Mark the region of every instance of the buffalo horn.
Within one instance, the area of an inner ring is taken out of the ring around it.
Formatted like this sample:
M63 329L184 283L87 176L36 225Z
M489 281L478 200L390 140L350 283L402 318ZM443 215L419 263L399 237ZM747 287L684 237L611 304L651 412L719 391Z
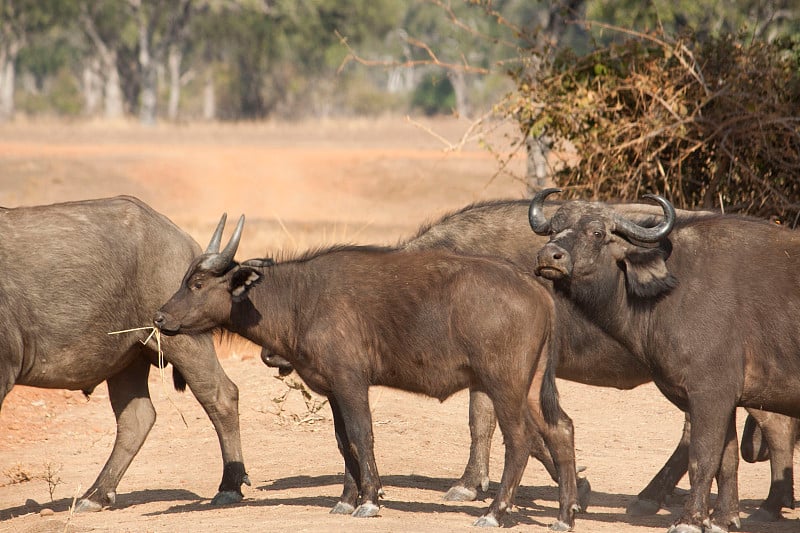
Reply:
M223 213L217 227L205 252L207 254L218 253L221 242L222 234L226 223L227 215L226 213Z
M643 198L651 199L660 204L664 212L664 220L656 226L651 228L644 227L630 221L618 215L615 218L616 231L627 238L636 240L646 243L654 243L662 239L668 235L673 228L676 218L675 209L669 201L659 195L645 194Z
M563 192L561 188L547 188L537 193L532 200L529 210L529 223L534 232L539 235L546 235L550 233L550 222L544 214L543 208L544 200L551 194Z
M224 261L225 266L229 265L232 262L238 247L242 232L245 219L245 215L241 215L236 227L229 242L220 254L220 262Z

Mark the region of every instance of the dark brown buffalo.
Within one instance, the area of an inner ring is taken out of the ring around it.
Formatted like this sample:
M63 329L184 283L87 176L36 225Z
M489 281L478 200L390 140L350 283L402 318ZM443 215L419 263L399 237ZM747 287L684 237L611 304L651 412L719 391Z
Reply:
M545 288L507 263L486 258L461 256L442 250L408 251L371 247L334 247L282 262L261 261L239 264L232 261L242 232L243 216L224 252L218 252L224 216L205 254L198 257L189 268L177 292L154 317L154 322L165 334L198 334L219 327L237 333L287 359L311 389L327 396L332 409L337 441L346 466L343 494L331 512L364 517L378 514L378 499L382 491L373 453L373 435L367 390L374 385L391 386L443 400L464 387L485 392L493 402L506 447L505 465L498 495L476 525L497 526L511 504L529 455L529 438L539 429L553 451L560 476L560 510L556 530L571 528L578 509L574 455L571 420L560 410L555 388L552 301Z
M116 439L110 456L95 482L91 485L76 506L77 511L97 510L115 502L117 486L157 418L148 391L148 375L157 358L154 340L142 345L148 336L147 330L109 336L111 332L147 325L153 313L168 295L200 248L186 233L136 198L124 197L0 210L0 262L3 271L0 280L0 324L0 403L15 384L89 391L105 380L117 424ZM163 349L165 361L173 364L176 389L183 390L187 383L213 422L222 448L223 474L215 504L242 500L240 486L248 481L243 464L238 419L238 391L219 365L210 335L190 336L164 340Z
M504 200L475 204L453 213L423 228L412 238L401 243L399 248L408 249L444 248L460 253L498 257L512 262L516 267L533 275L538 251L547 242L546 238L531 233L528 224L529 200ZM653 380L649 368L601 329L590 323L581 315L573 313L559 318L557 324L567 334L561 342L557 376L563 379L596 386L630 389ZM794 508L793 477L793 452L796 419L748 408L761 425L766 443L761 445L761 432L752 417L748 417L746 428L754 428L742 434L742 451L746 460L772 460L772 481L768 497L751 518L768 521L780 519L782 507ZM470 396L470 419L471 443L469 461L462 476L446 494L447 500L471 500L477 497L479 489L487 490L489 482L489 454L495 423L491 402L482 392L472 392ZM682 436L672 456L627 510L632 514L655 514L688 470L690 425L687 420ZM661 214L661 207L646 204L612 204L614 210L632 219L646 220ZM541 437L533 439L532 455L543 464L553 478L557 480L553 462ZM291 363L263 348L262 359L266 365L277 368L283 376L292 371ZM581 508L586 509L589 488L584 479L578 479ZM698 213L679 210L678 218L714 215L709 212ZM545 205L545 215L552 216L558 205ZM552 284L539 276L538 279L548 287ZM767 443L772 447L773 454L766 454ZM747 453L755 447L760 453Z
M599 203L565 202L550 219L543 212L543 199L557 190L550 189L537 194L531 204L529 222L536 233L550 238L537 255L536 273L552 281L557 308L572 306L627 348L643 364L651 368L653 381L670 401L689 414L692 424L689 451L690 494L684 513L676 521L672 531L693 532L712 527L724 530L738 519L738 507L731 506L733 500L719 496L715 504L713 516L709 517L709 497L712 478L737 463L735 406L765 409L796 417L800 414L800 285L800 233L755 219L728 215L678 219L670 203L662 197L650 196L661 205L665 217L656 224L638 224Z

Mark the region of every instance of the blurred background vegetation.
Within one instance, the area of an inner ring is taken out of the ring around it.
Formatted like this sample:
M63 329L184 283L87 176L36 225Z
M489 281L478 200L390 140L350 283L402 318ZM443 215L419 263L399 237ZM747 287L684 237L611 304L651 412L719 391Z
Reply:
M797 224L800 213L800 7L798 0L562 0L546 2L530 0L170 0L0 0L0 123L20 118L59 117L114 121L134 117L142 123L316 118L413 114L421 115L454 114L478 122L510 118L520 127L516 147L527 150L529 189L555 184L566 187L568 195L586 198L638 199L643 192L663 193L681 207L713 207L773 217ZM553 152L575 152L578 162L554 166Z

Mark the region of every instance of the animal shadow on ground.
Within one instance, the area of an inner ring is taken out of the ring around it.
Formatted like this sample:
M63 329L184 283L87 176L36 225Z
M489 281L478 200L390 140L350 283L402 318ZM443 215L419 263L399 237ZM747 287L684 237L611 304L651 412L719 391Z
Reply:
M110 508L115 509L123 509L137 505L161 501L165 502L176 501L200 501L204 499L193 492L181 489L154 489L135 491L128 493L118 493L116 503ZM58 512L69 511L74 502L73 498L62 498L51 502L41 503L29 499L22 505L0 510L0 521L27 514L39 512L45 508Z
M460 504L456 502L428 502L392 498L392 487L415 489L444 493L453 481L449 478L439 478L420 475L390 475L381 477L388 496L381 502L385 509L405 513L460 513L477 519L485 510L482 505ZM324 496L271 497L270 493L311 487L338 486L342 483L342 474L315 476L288 476L258 486L255 490L264 492L264 497L250 498L230 506L264 507L285 506L316 507L328 511L338 500L338 496ZM588 512L578 515L578 521L593 521L609 523L623 523L635 526L653 528L667 528L682 510L682 498L674 498L666 510L655 516L636 517L625 514L625 507L637 496L593 491ZM548 527L557 517L557 487L523 485L518 490L513 509L504 520L505 526L522 525ZM219 507L209 505L209 500L186 490L149 490L118 494L118 509L158 501L182 501L166 509L144 514L150 516L214 510ZM746 518L759 507L761 500L750 499L740 501L742 527L739 531L747 533L769 533L775 530L775 524L752 522ZM46 506L58 512L68 510L73 500L65 498L47 505L38 504L30 500L25 505L0 511L0 520L37 511ZM479 501L489 501L499 486L493 481L488 491L479 494ZM536 502L551 502L546 508Z

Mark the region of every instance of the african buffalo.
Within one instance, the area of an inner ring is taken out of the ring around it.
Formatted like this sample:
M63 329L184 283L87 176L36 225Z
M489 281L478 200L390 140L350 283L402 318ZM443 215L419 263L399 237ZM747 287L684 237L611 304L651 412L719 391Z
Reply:
M167 335L204 333L218 326L236 333L287 359L312 391L326 395L332 408L335 432L345 464L344 491L332 512L362 517L377 515L381 486L373 453L373 439L368 390L371 385L391 386L443 400L464 387L485 392L492 400L506 445L505 466L498 495L476 525L497 526L511 504L529 455L528 439L538 428L554 453L560 480L559 519L552 527L561 531L572 527L578 506L571 420L560 410L555 389L552 300L543 287L507 263L486 258L462 256L442 250L402 251L392 248L347 246L315 251L300 257L279 262L260 260L238 264L233 259L242 232L243 216L224 251L218 252L225 219L224 215L206 251L191 264L177 292L154 317L154 323Z
M157 418L148 391L148 376L151 366L159 363L154 339L145 344L149 331L108 335L113 332L146 325L200 249L193 239L163 216L135 198L122 196L114 198L0 210L0 262L3 271L0 280L0 324L0 404L14 385L90 391L105 380L117 425L116 439L110 456L96 480L77 503L77 511L97 510L114 503L118 484ZM172 364L176 389L183 390L187 383L210 417L219 438L223 460L223 478L213 503L241 501L241 483L249 483L242 459L238 415L238 391L219 365L210 334L163 340L164 362Z
M654 225L636 223L600 203L566 202L549 218L543 213L543 200L559 189L548 189L537 194L530 205L529 222L534 231L549 238L537 255L535 273L552 281L554 298L561 307L571 307L604 330L652 372L653 381L670 401L689 414L692 424L689 451L690 494L684 513L670 530L696 533L704 527L724 530L738 519L738 509L726 507L730 502L718 497L713 516L709 516L709 495L712 478L737 462L735 411L737 405L768 410L795 417L800 415L800 303L800 233L762 221L735 215L677 218L673 206L661 196L647 196L660 203L665 217Z
M516 267L533 275L538 251L548 240L531 233L528 224L529 200L501 200L475 204L450 214L420 229L415 236L400 243L399 247L405 249L443 248L460 253L498 257L512 262ZM650 370L625 348L599 328L590 323L579 313L567 308L567 315L559 317L557 324L567 334L561 342L557 374L560 378L596 386L630 389L652 380ZM771 448L772 480L768 497L751 518L772 521L780 519L782 506L794 508L793 478L792 474L796 419L748 408L763 428L764 438ZM472 392L470 396L470 427L472 439L469 460L463 474L446 495L447 500L471 500L477 497L479 489L487 490L489 481L488 471L490 446L495 423L491 401L482 392ZM655 514L688 470L689 423L687 419L682 437L670 459L627 509L632 514ZM742 435L742 452L746 460L767 460L766 444L761 444L761 432L749 416L745 428L753 428ZM634 219L646 220L662 213L660 207L647 204L611 204L614 210ZM550 454L541 437L533 439L531 454L542 463L556 482L557 476ZM291 363L262 347L262 359L267 366L277 368L282 376L292 371ZM589 487L585 479L578 479L579 501L582 508L586 509ZM715 215L709 212L678 211L678 218ZM549 204L545 206L545 215L552 215L559 206ZM538 279L548 287L552 284L539 276ZM755 447L759 454L749 452Z

